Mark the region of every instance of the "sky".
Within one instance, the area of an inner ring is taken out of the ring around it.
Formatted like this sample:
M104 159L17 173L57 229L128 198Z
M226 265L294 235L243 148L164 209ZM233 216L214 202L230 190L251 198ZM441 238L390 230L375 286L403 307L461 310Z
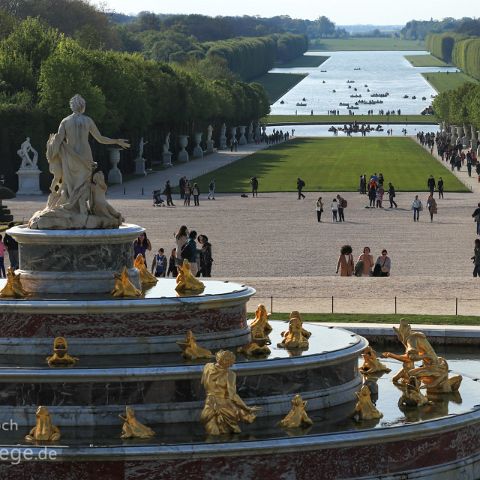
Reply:
M287 0L221 0L178 0L174 1L156 0L92 0L93 4L104 6L119 13L135 14L141 11L151 11L157 13L195 13L213 16L227 16L258 15L264 17L270 17L278 15L288 15L293 18L315 19L323 15L338 25L368 24L381 25L402 25L413 19L419 20L440 19L447 17L461 18L465 16L472 17L480 17L480 7L476 0L361 0Z

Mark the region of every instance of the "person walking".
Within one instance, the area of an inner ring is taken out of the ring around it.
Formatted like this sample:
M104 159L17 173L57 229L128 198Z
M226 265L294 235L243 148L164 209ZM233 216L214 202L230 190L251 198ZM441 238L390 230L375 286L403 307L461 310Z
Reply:
M152 263L151 268L151 272L157 277L165 277L167 270L167 259L164 253L164 249L160 247L157 254L155 254Z
M468 152L466 156L466 162L468 174L469 177L471 177L472 169L472 156L470 152Z
M444 182L442 178L440 176L437 184L438 196L439 200L441 197L443 200L444 196Z
M197 274L197 277L201 276L206 277L211 277L211 271L213 262L212 253L212 247L208 240L207 236L202 234L198 236L198 241L201 245L200 254L200 268Z
M176 206L173 204L172 195L172 191L171 187L170 182L168 179L165 184L165 187L163 193L165 196L166 194L167 206Z
M383 201L384 189L382 184L379 184L379 185L376 192L376 208L383 208Z
M371 208L375 208L376 196L376 184L372 182L369 185L368 195L369 199L369 207Z
M338 203L336 198L334 198L331 204L332 216L332 222L338 222Z
M394 205L396 209L398 206L394 199L396 195L395 189L392 183L389 182L388 194L389 198L390 207L388 208L393 208L393 204Z
M473 277L480 277L480 239L476 238L474 244L474 256L470 258L472 259L474 264Z
M195 206L199 206L199 199L200 191L197 183L194 183L193 185L192 192L194 199L194 204Z
M338 194L337 197L338 212L338 216L339 222L345 222L344 211L344 210L347 206L347 201L342 197Z
M2 239L2 235L0 235L0 278L6 278L6 274L4 261L4 257L6 248L3 243Z
M166 274L167 278L170 274L175 278L178 274L178 272L176 262L176 248L173 248L170 255L168 265L168 269Z
M298 199L305 199L305 195L302 193L302 189L305 187L305 183L299 176L297 179L297 183Z
M427 201L427 207L429 211L431 220L432 223L433 221L433 215L436 214L437 214L437 204L433 196L433 193L431 193L428 198Z
M430 175L430 176L427 181L427 185L431 194L433 194L436 185L435 180L433 176L434 175Z
M352 247L349 245L345 245L341 247L340 255L337 264L336 271L337 275L340 269L340 276L353 276L354 266L352 251Z
M374 269L373 276L386 277L390 276L391 266L391 260L388 256L388 252L384 249L381 254L376 260Z
M209 184L209 191L208 200L213 199L211 200L215 200L215 190L216 186L215 183L215 179L212 179Z
M252 190L252 197L258 196L258 188L259 184L258 180L256 176L255 176L251 178L250 182Z
M412 203L413 216L414 222L417 221L419 221L419 213L423 208L421 200L418 197L418 195L416 195L414 200Z
M184 199L185 189L186 177L184 176L182 176L179 181L179 187L180 195L180 199Z
M478 203L478 206L473 213L472 216L477 225L476 231L477 235L480 235L480 203Z
M321 216L323 212L323 206L322 197L319 197L316 203L316 210L317 218L317 222L321 222Z

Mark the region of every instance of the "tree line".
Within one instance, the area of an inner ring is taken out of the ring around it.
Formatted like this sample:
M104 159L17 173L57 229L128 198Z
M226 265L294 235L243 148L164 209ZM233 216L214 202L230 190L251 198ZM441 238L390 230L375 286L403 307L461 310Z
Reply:
M480 35L480 22L478 19L474 19L467 17L460 19L456 19L448 17L441 20L436 20L420 21L414 20L407 22L400 32L403 38L413 40L425 40L429 34L434 33L454 32L454 33L466 35Z

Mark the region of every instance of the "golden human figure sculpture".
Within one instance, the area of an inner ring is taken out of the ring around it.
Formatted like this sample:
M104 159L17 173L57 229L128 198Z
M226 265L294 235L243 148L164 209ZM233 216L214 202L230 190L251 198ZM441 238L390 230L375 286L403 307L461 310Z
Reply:
M125 439L136 438L147 439L155 436L155 432L149 427L141 423L136 419L135 414L133 408L126 406L126 412L125 417L120 416L118 417L124 421L122 428L122 433L120 438Z
M429 393L446 393L458 391L462 380L462 376L458 375L448 378L448 364L444 358L438 356L424 334L422 332L412 331L411 327L405 319L401 319L400 324L398 329L394 327L395 332L405 348L405 352L402 356L389 352L383 352L384 358L393 358L402 362L411 362L422 361L422 366L415 368L411 368L408 372L408 377L413 376L419 379L422 384L422 388L426 388Z
M281 332L283 339L277 346L281 348L294 349L308 349L309 346L308 339L312 334L304 329L303 328L303 323L301 319L300 315L298 311L293 311L290 315L289 327L288 331Z
M392 370L378 360L375 350L368 346L363 350L362 354L363 360L363 364L359 367L359 371L364 374L369 374L380 373L384 372L388 373Z
M205 289L205 285L195 277L193 275L190 268L190 264L188 260L184 259L182 264L178 268L178 274L176 278L176 286L175 290L179 293L191 292L194 293L201 293Z
M20 278L20 274L15 274L15 270L11 267L8 267L7 272L7 282L3 289L0 292L0 297L5 298L24 298L28 296L28 292L24 290Z
M203 371L201 382L205 389L207 395L204 407L201 414L201 421L208 435L217 435L233 433L241 433L239 422L253 423L256 417L256 412L260 409L257 407L250 407L245 404L236 391L236 374L229 369L235 363L235 355L229 351L219 350L216 355L216 362L206 364Z
M420 392L420 382L415 376L411 376L408 383L401 386L403 393L398 402L398 407L418 407L433 403L428 398Z
M357 421L379 419L383 417L383 414L377 410L371 399L371 393L369 388L367 385L363 385L360 390L360 391L356 393L358 400L355 406L354 414L353 415L353 419Z
M154 285L159 281L154 275L149 272L145 264L145 258L142 254L138 254L134 261L134 266L139 272L140 280L142 287L145 286Z
M240 353L246 356L260 356L269 355L271 352L270 348L266 345L260 345L254 342L251 342L247 344L237 348L237 353Z
M61 337L56 337L54 340L54 346L53 344L54 351L53 355L47 357L46 361L50 367L57 367L72 366L76 364L79 359L68 354L68 344L65 338Z
M49 413L47 407L39 406L36 412L36 425L32 428L30 432L24 439L28 442L34 442L38 441L49 442L54 442L59 440L61 436L60 429L53 424Z
M298 394L296 394L291 401L292 407L288 414L279 422L279 425L284 428L305 428L314 424L310 418L306 412L305 408L307 404L307 401L303 401L302 397Z
M142 292L135 287L131 282L129 278L127 269L125 266L120 274L114 273L114 287L112 291L111 290L111 295L115 297L138 297L142 295Z
M268 317L270 314L268 313L264 304L259 304L256 310L255 314L255 318L250 325L252 340L267 340L268 336L271 332L272 328L268 321Z
M177 341L177 345L179 345L182 350L182 355L184 358L190 360L215 358L211 351L205 348L201 347L196 343L196 339L191 330L188 330L186 334L185 340L183 342Z

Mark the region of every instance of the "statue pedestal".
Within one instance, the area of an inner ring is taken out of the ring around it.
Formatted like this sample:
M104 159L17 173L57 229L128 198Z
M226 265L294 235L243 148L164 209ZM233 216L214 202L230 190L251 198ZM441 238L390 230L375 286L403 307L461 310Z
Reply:
M171 152L164 152L162 157L162 161L163 165L167 167L173 167L171 159L172 155Z
M240 138L238 142L239 145L246 145L247 143L247 139L245 135L246 130L246 126L241 126L239 127L240 133Z
M180 135L179 138L179 144L182 148L180 152L178 153L177 157L177 161L181 163L185 163L189 161L189 155L187 151L186 152L186 147L188 144L188 139L189 137L185 135Z
M207 153L214 153L215 149L214 148L214 141L212 140L207 140Z
M202 136L202 134L200 133L196 133L195 136L195 142L196 144L193 150L193 157L196 158L203 158L203 150L200 144Z
M143 158L138 158L134 160L135 164L135 175L144 176L148 175L145 169L145 159Z
M18 183L19 187L16 195L41 195L42 193L39 187L39 178L41 171L37 168L31 168L27 169L21 169L17 172L18 178Z
M224 150L227 149L227 137L225 135L221 135L220 138L220 150Z
M121 172L118 167L118 164L120 160L120 154L121 148L109 148L110 162L112 167L108 174L108 184L123 184L123 177Z

